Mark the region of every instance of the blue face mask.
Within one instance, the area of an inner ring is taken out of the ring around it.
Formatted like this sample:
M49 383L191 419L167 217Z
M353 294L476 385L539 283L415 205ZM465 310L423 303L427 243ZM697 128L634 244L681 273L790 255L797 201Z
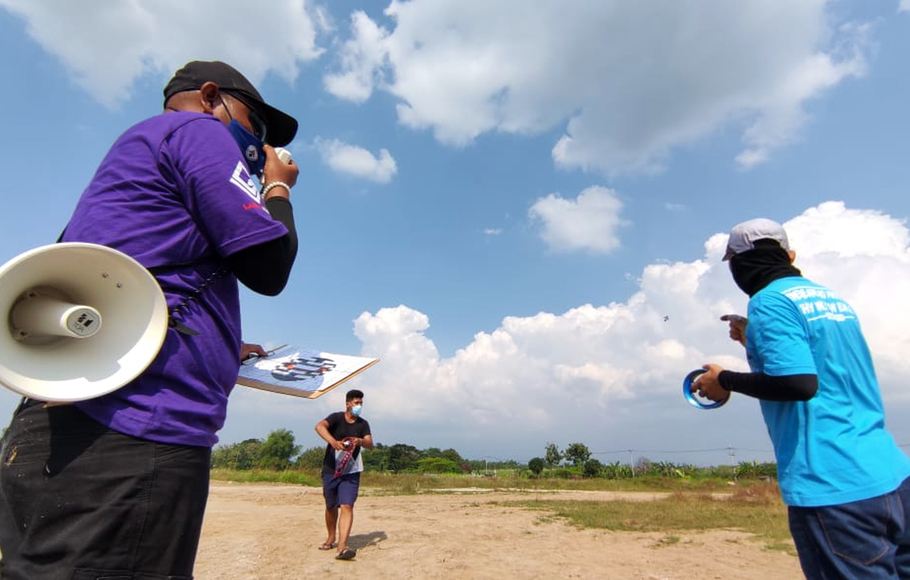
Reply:
M244 127L237 121L232 119L227 128L240 148L250 170L250 175L261 175L264 168L266 157L261 141L252 133Z
M362 411L362 406L360 405L355 405L351 407L351 412L355 417L359 417Z

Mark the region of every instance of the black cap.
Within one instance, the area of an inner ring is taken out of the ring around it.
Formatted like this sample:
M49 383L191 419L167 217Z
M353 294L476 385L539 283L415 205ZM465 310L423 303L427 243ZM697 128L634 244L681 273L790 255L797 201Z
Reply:
M298 122L291 116L265 103L259 92L241 73L229 65L219 61L191 61L176 72L163 90L165 102L176 93L191 90L198 90L207 82L214 82L223 92L240 94L242 101L250 102L256 109L258 113L263 115L268 126L267 143L276 147L285 146L293 140L298 128Z

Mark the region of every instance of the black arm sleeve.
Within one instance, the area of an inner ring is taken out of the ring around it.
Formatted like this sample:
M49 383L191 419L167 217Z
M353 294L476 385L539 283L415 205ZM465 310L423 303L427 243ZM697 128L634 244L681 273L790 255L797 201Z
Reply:
M773 376L762 373L741 373L725 370L718 374L718 380L721 386L730 391L737 392L760 399L772 401L806 401L812 398L816 394L818 386L817 374L802 374L779 376Z
M288 234L279 238L241 250L226 257L226 263L239 281L255 292L273 297L280 293L286 285L297 253L298 243L291 204L286 198L274 197L265 202L267 209L273 218L281 222L288 229Z

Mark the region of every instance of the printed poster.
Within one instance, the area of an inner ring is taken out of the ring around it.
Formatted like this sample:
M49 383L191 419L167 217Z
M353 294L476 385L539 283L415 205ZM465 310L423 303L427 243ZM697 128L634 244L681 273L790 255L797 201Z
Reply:
M300 397L314 399L320 396L379 362L379 358L374 358L330 353L288 345L284 345L269 351L269 357L252 357L241 364L237 384L245 386Z

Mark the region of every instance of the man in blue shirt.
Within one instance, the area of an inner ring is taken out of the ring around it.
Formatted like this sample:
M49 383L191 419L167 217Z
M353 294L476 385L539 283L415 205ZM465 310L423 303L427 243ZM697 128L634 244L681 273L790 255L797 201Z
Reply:
M725 399L733 390L759 399L775 452L782 498L789 508L790 529L807 579L863 578L910 578L910 460L899 448L885 427L884 411L872 359L856 315L851 306L832 291L803 277L793 263L795 256L782 225L767 219L754 219L735 226L730 234L726 254L735 283L750 296L747 319L730 318L730 337L744 344L751 373L736 373L713 364L705 364L706 371L693 386L693 390L713 401Z

